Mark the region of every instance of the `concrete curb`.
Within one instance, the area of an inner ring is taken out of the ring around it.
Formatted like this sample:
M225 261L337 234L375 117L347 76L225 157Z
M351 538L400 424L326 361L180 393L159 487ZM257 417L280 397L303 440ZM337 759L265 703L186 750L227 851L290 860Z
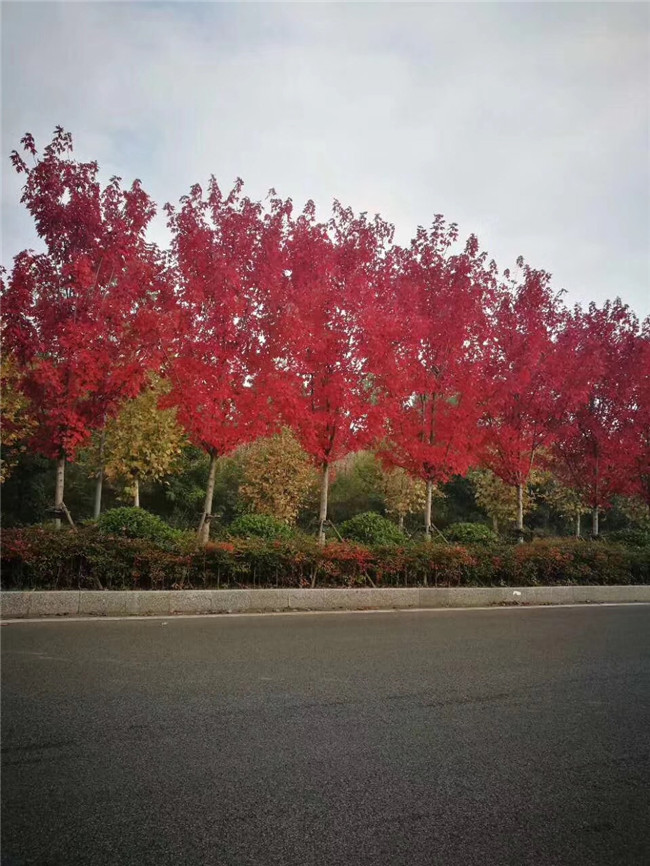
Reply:
M68 616L112 616L237 613L241 612L370 610L424 608L466 608L508 604L529 605L592 603L650 603L650 585L632 586L567 586L545 587L327 589L263 589L151 591L5 591L0 594L0 617L4 619Z

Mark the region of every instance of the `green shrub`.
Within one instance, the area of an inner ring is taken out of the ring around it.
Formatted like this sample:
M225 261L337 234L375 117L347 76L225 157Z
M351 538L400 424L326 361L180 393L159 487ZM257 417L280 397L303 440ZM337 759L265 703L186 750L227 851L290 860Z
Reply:
M189 576L191 556L149 539L130 538L122 534L104 534L95 527L88 527L77 531L31 528L19 531L15 530L8 536L3 532L2 567L3 588L44 589L145 589L185 588Z
M357 515L339 526L340 535L345 539L371 545L385 545L405 543L405 537L401 530L392 522L386 518L374 512L367 512Z
M322 546L313 538L296 536L284 539L236 538L208 543L204 549L191 542L164 546L151 540L104 534L94 527L58 531L36 527L4 530L2 542L2 584L4 589L173 589L234 587L387 586L509 586L650 584L650 549L572 540L537 541L522 545L507 544L462 546L423 543L372 547L350 542L331 542Z
M97 522L97 527L100 532L105 534L130 538L146 539L160 543L169 543L178 540L179 532L173 529L157 516L138 507L122 507L109 510L101 514Z
M268 540L285 539L290 538L292 534L291 528L285 523L269 515L257 514L245 514L233 521L228 530L230 535L241 538L259 538Z
M622 529L608 533L605 539L608 542L618 543L634 547L645 547L650 546L650 531L642 529Z
M445 531L445 538L449 541L461 544L489 544L498 542L498 537L494 531L489 527L483 524L477 523L467 523L461 522L450 525Z
M499 533L499 540L504 543L515 545L519 544L523 537L523 541L527 543L532 542L535 538L533 530L525 526L521 531L513 527L509 527Z

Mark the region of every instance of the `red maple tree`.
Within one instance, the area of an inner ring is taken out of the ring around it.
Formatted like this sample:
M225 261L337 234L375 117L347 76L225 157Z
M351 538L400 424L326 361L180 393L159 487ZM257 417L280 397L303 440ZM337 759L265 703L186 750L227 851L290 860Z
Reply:
M284 279L278 285L275 308L282 312L276 318L269 349L274 365L274 403L282 419L294 432L302 446L321 470L321 501L319 517L319 539L324 543L330 466L337 459L362 448L372 440L379 422L379 412L375 397L369 347L370 333L380 327L380 321L372 321L373 299L376 295L382 254L392 237L392 228L378 217L371 221L334 201L332 218L326 223L317 221L313 203L309 202L302 213L292 221L284 246Z
M494 263L488 265L486 254L479 252L478 240L471 235L461 252L451 253L458 236L456 224L447 225L439 214L430 230L420 228L410 247L395 252L392 258L392 324L398 328L391 333L391 349L380 354L381 377L387 396L383 406L386 418L385 437L378 450L384 462L401 467L426 482L425 531L427 540L431 534L431 507L433 486L467 470L475 453L485 344L489 322L487 314L492 302Z
M176 288L175 335L167 348L166 371L172 385L167 404L177 406L178 417L193 443L210 454L210 468L203 512L198 535L204 542L208 539L218 457L267 432L273 416L264 365L267 360L268 295L282 275L278 253L283 224L289 204L273 198L270 211L264 215L262 205L242 195L241 179L225 197L213 177L206 193L196 184L182 200L178 210L167 204Z
M149 368L156 364L154 348L157 342L158 320L157 309L166 291L160 252L144 238L156 208L137 179L129 189L124 189L116 176L103 188L98 180L98 163L72 159L72 137L59 126L40 158L30 133L21 140L25 151L33 158L32 166L15 150L11 158L16 171L26 176L21 200L34 218L36 229L45 246L44 253L26 249L15 257L13 268L2 288L2 327L4 346L19 363L22 389L32 404L37 425L30 445L37 451L57 461L55 512L58 526L62 512L69 516L63 500L65 464L87 440L91 432L127 398L137 393Z
M487 348L488 362L486 366L481 420L482 462L507 484L516 488L518 493L517 529L523 539L523 493L536 457L552 443L559 420L568 407L568 402L576 399L574 370L571 353L562 350L567 344L559 339L566 321L566 310L559 295L552 292L549 273L531 268L520 257L516 263L522 272L519 283L505 271L506 283L501 285L492 325L492 335Z
M644 376L643 343L639 337L638 322L629 308L617 299L598 308L593 302L585 313L577 307L567 327L574 364L579 368L578 378L582 380L580 401L566 415L557 432L552 450L552 465L555 473L565 485L579 491L586 504L592 508L592 536L597 537L599 533L599 511L609 505L614 494L628 495L634 492L633 462L636 457L642 460L642 427L648 421L643 392L647 392L647 370ZM571 378L563 367L561 384L564 393L571 388Z
M632 492L639 497L650 507L650 316L644 320L641 332L637 340L636 357L632 367L633 381L631 403L631 423L628 430L627 441L624 449L630 456L630 475L632 482Z

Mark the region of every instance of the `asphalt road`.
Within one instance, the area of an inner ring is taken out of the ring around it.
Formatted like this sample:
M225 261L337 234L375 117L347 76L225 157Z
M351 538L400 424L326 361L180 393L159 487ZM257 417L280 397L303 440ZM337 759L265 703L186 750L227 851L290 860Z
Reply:
M251 864L431 866L436 865L650 864L650 606L231 617L8 624L2 627L2 864Z

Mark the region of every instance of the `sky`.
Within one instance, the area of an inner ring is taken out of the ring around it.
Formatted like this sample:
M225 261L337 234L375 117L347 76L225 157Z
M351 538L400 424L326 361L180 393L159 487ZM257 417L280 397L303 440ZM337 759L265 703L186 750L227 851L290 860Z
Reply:
M531 266L549 271L569 305L620 297L642 318L650 313L650 5L643 3L400 3L2 2L2 263L8 268L19 249L39 246L29 216L19 202L21 181L10 167L9 156L27 130L43 148L58 124L73 134L76 156L99 161L104 179L116 174L129 183L137 176L159 205L178 199L213 173L224 190L242 176L248 196L262 199L271 187L301 208L311 198L325 219L334 197L358 211L378 212L396 227L396 240L406 244L419 225L429 226L438 212L459 225L462 238L473 232L500 268L512 267L520 254ZM165 244L168 235L161 215L152 228L152 239Z

